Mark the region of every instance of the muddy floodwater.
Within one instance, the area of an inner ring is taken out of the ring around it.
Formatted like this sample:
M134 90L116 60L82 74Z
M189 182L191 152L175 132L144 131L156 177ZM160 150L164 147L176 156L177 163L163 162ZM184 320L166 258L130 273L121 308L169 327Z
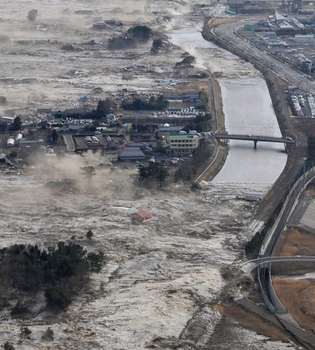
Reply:
M33 296L26 317L20 318L11 317L10 309L16 304L16 294L9 295L10 303L3 303L0 312L0 348L8 341L15 349L32 350L63 349L72 350L100 349L115 350L169 349L220 350L226 349L271 350L298 349L291 344L275 341L246 329L216 311L214 305L219 302L241 297L238 272L227 274L221 272L237 265L243 256L244 245L251 239L253 233L250 227L256 208L254 204L237 199L248 194L263 197L270 185L264 180L260 183L235 182L214 182L202 183L199 192L190 191L185 184L171 184L161 191L137 186L138 169L132 164L110 164L111 158L89 152L83 156L67 154L63 157L40 156L32 161L32 166L13 171L3 169L0 179L0 226L1 248L17 244L35 244L44 249L55 246L59 241L72 242L82 245L88 252L104 252L105 262L100 272L92 274L88 285L66 310L55 314L46 308L44 292ZM188 2L154 0L117 0L113 2L97 0L41 0L12 2L3 0L0 27L0 33L8 41L0 45L3 73L0 91L8 100L7 108L27 105L30 109L42 107L67 108L77 106L78 97L87 95L97 101L123 89L135 91L157 91L160 76L140 70L150 65L162 72L165 67L179 61L186 50L196 58L195 66L220 74L227 126L232 125L233 103L228 104L226 99L237 99L230 82L246 83L259 95L252 95L252 105L261 111L260 98L265 106L272 103L265 99L268 94L258 72L248 63L202 39L199 28L172 35L172 42L183 48L172 47L169 54L149 55L150 45L135 48L132 52L108 51L105 45L89 46L91 38L106 43L110 37L119 35L133 24L147 24L162 32L166 28L194 28L196 16L185 16L191 12L190 5L203 2L195 0ZM93 30L93 24L113 19L123 20L123 28L114 26L100 32ZM132 214L143 209L152 216L152 220L142 224L133 224ZM137 66L134 78L123 79L124 67ZM30 22L26 16L31 8L38 9L38 19ZM256 156L263 148L259 143L257 152L249 143L244 149ZM90 177L82 170L87 166L96 168L96 174ZM234 172L245 164L238 155L235 159ZM43 336L49 328L54 333L53 339L46 341ZM29 337L21 337L22 326L31 332ZM243 121L247 128L250 123L249 113ZM279 153L285 159L280 149L272 152L272 156ZM94 232L91 240L86 235L88 231ZM242 109L250 111L244 100ZM230 275L231 280L224 279L224 275ZM231 148L228 163L233 153Z

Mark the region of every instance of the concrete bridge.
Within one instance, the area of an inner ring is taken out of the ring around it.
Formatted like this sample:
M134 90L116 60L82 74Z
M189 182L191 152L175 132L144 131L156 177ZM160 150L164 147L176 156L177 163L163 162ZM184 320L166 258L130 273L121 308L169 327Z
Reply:
M304 256L296 255L294 256L275 256L269 257L271 256L257 258L257 259L250 260L241 264L240 267L241 271L248 274L249 273L255 268L259 265L262 265L267 263L278 262L302 261L305 262L314 262L315 260L315 256Z
M215 133L215 138L223 140L224 139L231 139L236 140L253 141L254 143L254 147L256 150L258 141L263 142L284 143L285 144L294 144L295 142L296 141L289 137L284 138L282 137L276 137L259 135L239 134L227 134L229 133L221 134Z

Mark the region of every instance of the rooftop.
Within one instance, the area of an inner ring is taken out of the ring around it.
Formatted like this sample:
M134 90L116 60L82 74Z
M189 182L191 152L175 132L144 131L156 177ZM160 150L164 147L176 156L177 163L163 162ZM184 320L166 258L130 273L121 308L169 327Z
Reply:
M198 138L200 137L196 134L178 134L174 135L170 135L169 137L172 139L183 139L187 138L186 139Z

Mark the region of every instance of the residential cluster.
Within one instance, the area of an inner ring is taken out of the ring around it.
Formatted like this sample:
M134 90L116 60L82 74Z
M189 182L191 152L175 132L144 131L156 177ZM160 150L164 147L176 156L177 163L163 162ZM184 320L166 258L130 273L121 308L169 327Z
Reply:
M261 20L257 22L245 24L243 28L238 33L252 42L256 46L281 61L289 64L300 72L306 75L309 79L313 79L315 71L315 40L313 32L314 28L313 20L305 16L299 18L293 17L287 18L275 11L275 14L267 16L266 20Z
M150 122L116 124L117 118L114 114L108 114L100 126L95 127L93 119L56 118L52 115L48 115L40 121L22 124L19 130L12 128L13 122L12 118L4 118L1 122L3 133L0 135L3 149L7 155L15 151L23 158L23 154L29 155L38 151L48 156L54 156L68 152L75 152L81 154L88 151L110 154L112 161L155 161L156 157L168 159L170 164L176 164L178 157L189 157L199 145L201 139L205 137L205 133L199 133L195 130L187 130L187 125L172 125L168 123Z

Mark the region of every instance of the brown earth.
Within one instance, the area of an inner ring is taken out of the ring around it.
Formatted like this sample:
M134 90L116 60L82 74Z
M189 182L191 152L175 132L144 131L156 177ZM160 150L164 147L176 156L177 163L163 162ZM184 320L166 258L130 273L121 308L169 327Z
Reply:
M283 304L289 311L289 312L299 325L303 328L308 332L315 332L315 296L314 292L315 288L315 280L297 280L299 281L285 279L285 278L278 277L273 279L274 286L277 293L280 297Z
M315 236L312 234L300 228L295 227L291 227L285 231L281 236L280 240L279 240L274 253L275 256L279 256L306 255L310 256L314 254L315 246Z
M315 281L314 277L302 277L307 273L313 274L314 269L314 263L310 262L287 262L285 263L277 263L273 264L273 277L273 281L276 292L284 306L286 307L293 318L298 324L308 332L314 332L315 328ZM314 255L315 243L315 235L303 229L296 227L289 227L282 235L275 249L274 255L278 256L307 255L311 256ZM311 185L307 190L307 196L314 195L314 189ZM284 277L290 275L292 276L301 275L301 279L295 280L289 279L290 277Z
M254 331L259 334L264 335L268 337L273 340L288 342L290 338L288 333L271 323L267 321L258 315L248 311L248 310L240 306L235 306L231 307L229 306L225 306L221 304L215 305L215 309L219 311L223 315L225 315L231 318L237 322L243 327Z
M289 311L292 316L302 327L309 331L315 330L315 319L313 316L315 313L315 299L314 294L315 284L312 280L292 281L278 277L274 279L275 288L284 305ZM283 93L287 86L279 79L270 73L265 75L273 102L275 110L282 132L287 135L294 133L296 137L306 141L309 130L313 129L313 123L304 123L304 121L292 120L286 100ZM287 166L273 187L265 197L258 212L257 219L266 220L275 209L283 196L285 196L289 184L297 174L298 168L296 161L303 158L307 151L305 147L298 147L294 146L289 148ZM254 330L259 334L263 334L273 339L288 341L287 333L259 316L239 306L229 306L217 305L216 308L221 314L228 316L240 323L243 327ZM281 238L276 250L275 255L313 255L315 244L315 237L296 228L291 228ZM303 273L314 270L312 264L298 263L293 263L293 269L295 273ZM216 20L212 19L204 29L204 34L211 36L209 33L211 27L220 23L220 20ZM220 119L224 124L224 117L223 112L217 114L219 130ZM214 85L214 95L219 96L217 86ZM278 264L278 270L284 271L284 263L282 263L280 269ZM223 161L222 156L217 162ZM279 98L279 91L283 91L281 95ZM220 100L217 105L221 105ZM274 96L278 96L277 100Z

